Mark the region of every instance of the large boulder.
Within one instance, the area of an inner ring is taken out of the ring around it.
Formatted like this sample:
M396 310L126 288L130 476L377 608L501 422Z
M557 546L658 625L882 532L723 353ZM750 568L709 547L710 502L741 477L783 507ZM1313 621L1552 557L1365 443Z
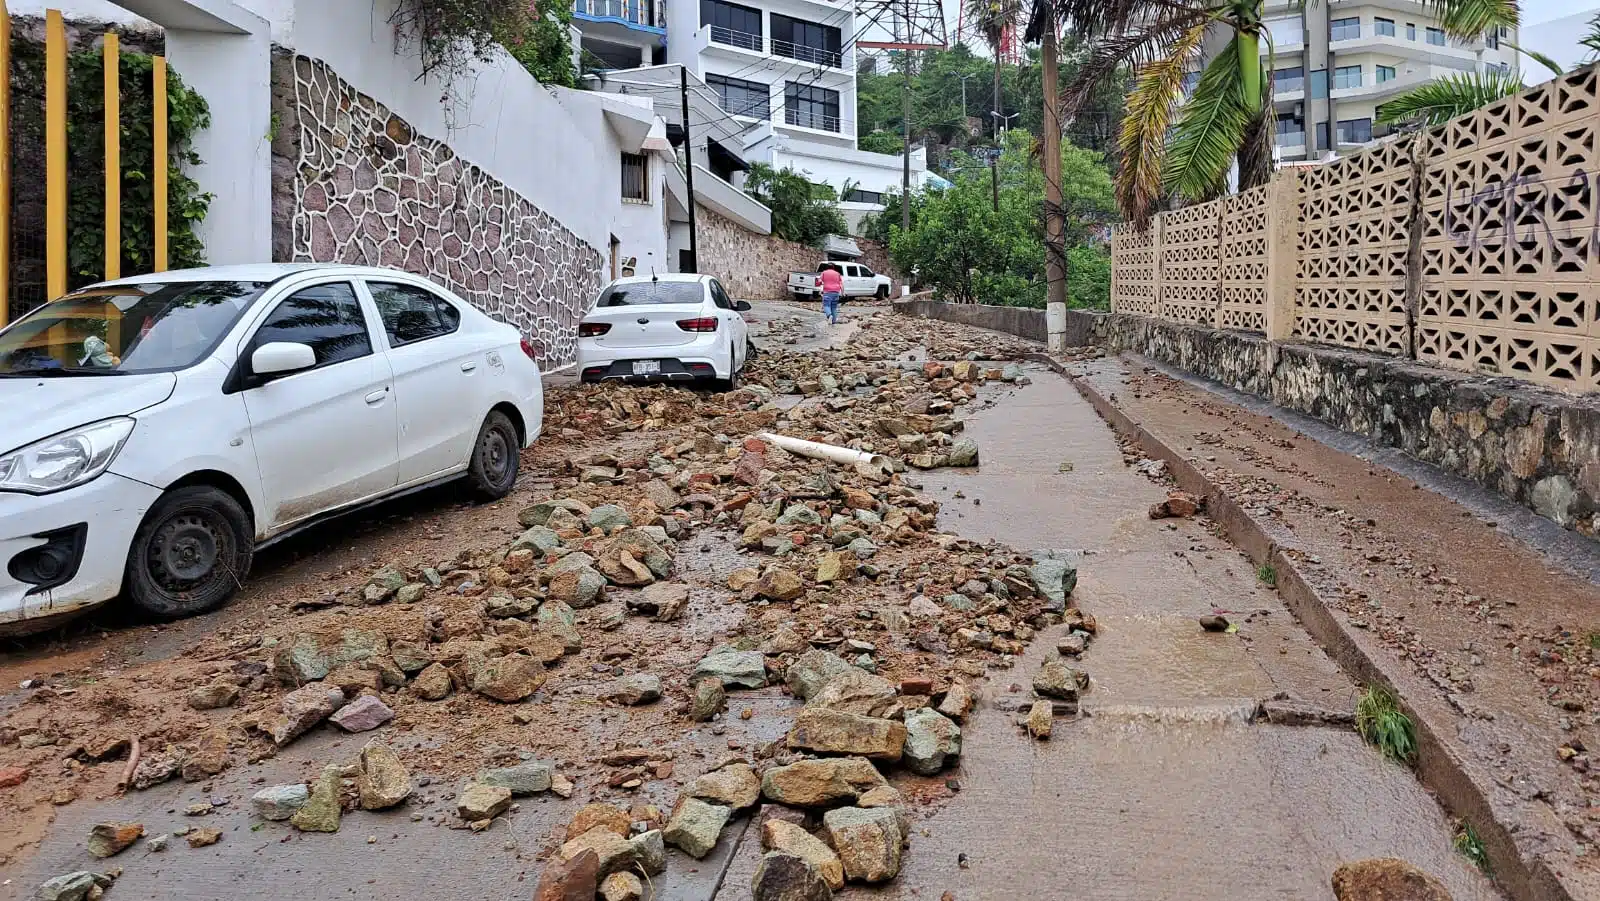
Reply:
M549 577L546 597L566 604L576 609L592 607L603 599L607 577L592 567L585 565L564 570Z
M1337 901L1451 901L1451 895L1438 879L1407 862L1396 858L1379 858L1346 863L1337 868L1332 877L1332 887Z
M800 858L812 866L832 890L842 889L844 882L844 871L838 855L825 843L799 826L779 819L769 819L762 823L761 844L765 850L785 852Z
M785 851L769 851L763 856L752 879L752 901L831 901L832 891L825 877L812 863L801 857Z
M596 827L568 840L557 851L557 859L572 859L586 852L593 852L598 858L598 870L601 877L630 869L637 860L635 848L622 836L613 830L605 827Z
M274 650L272 661L272 672L279 682L286 685L300 686L322 679L338 667L389 655L388 638L379 630L347 629L296 633L280 641Z
M1046 599L1046 610L1057 612L1065 610L1068 605L1068 597L1075 588L1077 581L1076 555L1061 551L1043 550L1034 552L1033 562L1028 571L1034 588Z
M539 629L556 637L568 653L574 653L582 648L582 639L576 625L576 615L574 609L567 604L558 600L547 600L540 608L536 617Z
M313 783L307 799L289 818L291 825L304 832L338 832L342 810L341 794L342 778L339 767L324 767L317 780Z
M1058 659L1043 662L1033 680L1033 689L1039 696L1068 701L1077 701L1080 689L1087 685L1088 679L1087 675Z
M826 807L855 802L860 795L887 783L871 762L859 757L821 759L804 759L787 766L772 767L763 774L762 793L769 800L794 807Z
M781 566L771 566L761 574L751 589L757 597L783 602L796 600L804 594L805 588L804 581L793 571Z
M703 859L711 852L732 812L729 807L711 804L694 797L683 797L679 802L677 809L662 832L666 844L677 847L696 859Z
M704 677L715 677L726 687L761 688L767 681L764 655L757 651L741 651L728 645L722 645L715 648L698 663L691 679L698 680Z
M819 689L808 698L807 706L873 717L886 716L899 701L895 685L883 678L854 666L849 667L828 678Z
M495 658L488 658L474 651L462 659L468 687L479 694L506 703L518 702L534 694L546 681L546 672L542 663L530 656L522 654L513 654Z
M902 761L908 769L921 775L936 775L961 752L961 730L957 724L930 708L921 708L906 713L904 720L906 732Z
M366 810L381 810L396 806L406 800L412 793L413 787L407 770L396 753L387 747L374 742L363 748L360 757L360 774L357 781L360 806Z
M790 749L806 750L821 754L859 755L872 760L897 761L902 757L907 728L900 722L817 708L806 708L797 715L787 738Z
M658 622L671 622L681 617L688 604L689 594L689 587L681 583L671 582L659 582L648 586L625 600L626 607L632 613L651 616Z
M835 654L819 649L813 649L802 654L788 668L785 678L790 691L797 697L807 701L832 677L856 668Z
M262 720L260 726L271 738L275 744L281 747L307 731L329 716L345 703L345 695L337 688L314 682L288 693L280 699L279 713Z
M762 783L750 765L742 762L736 762L700 776L690 786L687 792L690 796L739 810L754 806L761 797Z
M534 795L551 789L555 766L550 762L530 761L510 767L479 770L475 780L480 784L507 788L516 796Z
M849 807L828 811L824 816L823 837L839 856L847 879L867 883L877 883L890 880L898 874L901 864L904 836L896 811L891 808L868 809Z
M491 819L508 809L512 800L512 793L510 789L500 786L491 786L472 782L465 785L457 798L456 807L458 815L464 820L471 822Z

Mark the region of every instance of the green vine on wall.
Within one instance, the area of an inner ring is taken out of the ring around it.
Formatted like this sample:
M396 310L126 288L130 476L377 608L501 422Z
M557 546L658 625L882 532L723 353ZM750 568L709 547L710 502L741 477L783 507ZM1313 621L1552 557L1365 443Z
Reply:
M576 86L576 74L571 60L570 25L573 5L567 0L400 0L389 21L417 47L422 61L422 76L439 75L447 78L460 73L472 61L490 61L499 47L503 47L543 85Z
M77 288L103 279L105 269L104 58L98 49L68 54L68 203L67 222L69 285ZM153 55L123 51L119 66L121 205L121 273L144 273L154 270L154 238ZM167 84L168 120L168 266L173 269L205 265L204 248L195 230L207 215L212 197L185 173L202 162L191 146L194 136L211 123L207 102L170 69ZM42 119L44 49L40 43L13 40L13 120ZM42 122L21 124L17 135L43 135Z

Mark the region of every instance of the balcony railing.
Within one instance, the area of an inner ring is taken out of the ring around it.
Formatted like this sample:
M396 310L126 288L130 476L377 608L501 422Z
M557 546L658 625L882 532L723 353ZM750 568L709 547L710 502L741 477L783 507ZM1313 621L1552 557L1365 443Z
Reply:
M841 121L839 117L816 113L793 108L785 108L785 120L786 124L795 126L835 132L840 132Z
M756 52L762 52L764 48L763 35L738 31L721 26L711 25L710 30L710 38L713 42Z
M842 57L840 53L806 45L773 39L770 43L772 54L832 68L842 68Z
M1280 147L1296 147L1305 145L1305 133L1303 130L1292 132L1281 132L1276 135L1276 144Z
M664 4L655 0L574 0L573 4L574 14L581 16L620 20L626 23L661 29L666 27Z

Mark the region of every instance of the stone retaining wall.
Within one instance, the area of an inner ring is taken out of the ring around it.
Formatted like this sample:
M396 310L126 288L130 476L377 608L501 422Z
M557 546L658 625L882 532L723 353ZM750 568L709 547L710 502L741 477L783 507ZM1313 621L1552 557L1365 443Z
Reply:
M783 300L789 298L786 286L789 273L795 271L813 271L825 253L814 248L772 235L760 235L749 231L702 205L697 210L699 266L701 272L717 276L732 297L749 300ZM891 296L898 296L901 280L882 244L864 239L855 239L863 253L860 262L894 280Z
M1112 351L1132 351L1356 433L1479 484L1589 537L1600 537L1600 397L1568 395L1509 378L1469 375L1383 355L1302 343L1268 341L1263 335L1212 329L1132 315L1068 311L1069 345L1099 344ZM896 303L897 312L969 324L1038 340L1044 337L1044 312L1014 308L949 304L923 300Z
M498 320L517 326L534 345L542 369L557 368L575 361L577 325L601 286L602 254L560 222L435 138L421 134L375 99L356 90L324 62L279 49L273 60L273 257L280 262L325 262L396 267L434 279Z

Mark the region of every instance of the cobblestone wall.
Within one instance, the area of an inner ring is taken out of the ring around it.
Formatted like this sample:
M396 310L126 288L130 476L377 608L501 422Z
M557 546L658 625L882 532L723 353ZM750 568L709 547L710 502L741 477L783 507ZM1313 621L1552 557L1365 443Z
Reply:
M560 367L575 361L577 324L602 283L602 254L558 221L436 139L421 134L377 100L356 90L322 61L281 51L274 55L273 97L276 132L273 137L274 260L332 262L395 267L432 278L495 318L517 326L535 345L542 369Z

